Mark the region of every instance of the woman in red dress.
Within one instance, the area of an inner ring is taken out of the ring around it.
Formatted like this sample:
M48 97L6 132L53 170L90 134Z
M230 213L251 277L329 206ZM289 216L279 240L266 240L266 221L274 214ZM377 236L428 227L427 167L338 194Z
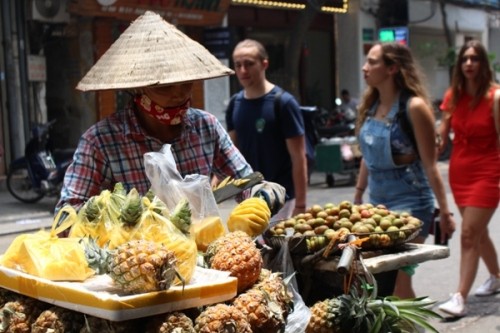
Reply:
M440 133L446 141L450 128L454 131L453 148L449 166L449 179L454 198L462 218L461 239L460 280L457 292L453 294L450 299L439 307L440 310L457 317L465 316L467 312L465 301L469 293L477 273L480 257L484 262L490 274L489 279L475 291L475 296L489 296L500 290L500 272L497 253L488 232L488 225L499 203L500 191L500 148L493 115L493 92L500 87L494 83L486 49L480 42L473 40L468 42L461 48L455 65L450 89L446 93L440 107L444 112ZM443 141L442 148L447 143Z

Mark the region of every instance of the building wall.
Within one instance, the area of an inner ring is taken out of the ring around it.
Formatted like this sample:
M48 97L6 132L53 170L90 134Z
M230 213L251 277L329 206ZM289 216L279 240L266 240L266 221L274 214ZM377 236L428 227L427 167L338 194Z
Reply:
M437 61L447 52L447 48L439 5L436 1L409 1L409 45L415 57L420 64L427 80L428 88L431 93L431 99L440 99L449 84L449 78L448 69ZM377 31L375 18L366 12L366 8L361 9L362 0L350 0L348 14L338 16L338 71L340 86L349 89L354 97L358 97L364 90L365 86L361 71L365 54L371 43L363 40L363 31L373 29L376 37ZM490 29L488 25L488 13L481 9L465 8L447 4L446 9L448 24L452 33L452 41L455 47L460 47L466 38L474 37L480 40L489 48L490 52L498 54L498 58L500 62L500 44L496 41L500 40L500 33L498 28Z

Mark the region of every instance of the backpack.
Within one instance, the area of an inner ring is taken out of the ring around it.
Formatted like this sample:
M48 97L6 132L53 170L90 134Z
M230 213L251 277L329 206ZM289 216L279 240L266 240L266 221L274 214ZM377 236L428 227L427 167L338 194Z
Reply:
M316 129L314 119L316 115L318 108L315 106L299 106L303 117L306 154L307 159L308 163L314 162L315 158L315 147L320 141L320 137ZM281 89L275 94L274 107L275 117L278 122L279 120L279 115L281 107L282 99L281 97L284 91ZM227 108L228 112L233 112L235 98L237 97L238 93L237 93L232 96L230 100Z

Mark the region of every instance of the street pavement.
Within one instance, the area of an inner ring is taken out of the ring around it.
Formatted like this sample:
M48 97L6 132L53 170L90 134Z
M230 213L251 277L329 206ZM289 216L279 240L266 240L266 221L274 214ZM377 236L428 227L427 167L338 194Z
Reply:
M53 218L52 211L55 203L53 198L45 199L35 204L26 204L18 202L7 192L4 182L0 182L0 253L4 252L14 237L19 233L36 231L42 228L50 228ZM433 309L437 311L437 306L448 299L449 293L454 292L458 285L459 271L460 248L459 231L454 236L449 242L450 250L450 256L445 259L426 261L419 266L413 279L413 283L417 296L427 296L437 302ZM469 311L468 316L457 320L453 319L434 319L430 322L440 333L465 333L474 332L489 333L500 332L500 294L487 297L477 297L472 294L468 297ZM343 200L352 200L354 192L350 174L334 174L335 182L335 187L328 187L325 173L313 172L308 192L308 205L316 204L324 204L328 202L339 202ZM451 208L455 215L459 230L461 221L448 185L448 164L440 161L439 168L447 188L447 195ZM500 212L498 209L490 224L490 231L498 252L500 250L500 243L497 238L500 233ZM488 275L485 265L481 261L472 292L487 279ZM221 204L221 214L224 218L231 206L231 201ZM430 244L434 241L430 238L426 242Z

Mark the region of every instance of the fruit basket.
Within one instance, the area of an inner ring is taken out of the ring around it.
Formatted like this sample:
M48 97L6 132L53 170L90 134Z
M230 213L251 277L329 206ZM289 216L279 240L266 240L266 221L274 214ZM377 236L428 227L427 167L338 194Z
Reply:
M359 245L362 251L370 251L381 250L395 247L410 241L414 239L419 233L422 227L415 227L413 228L408 228L403 230L365 233L352 233L359 239L367 239ZM267 245L274 249L279 249L288 241L289 252L293 254L309 254L325 248L329 243L331 239L322 235L311 236L299 235L294 235L289 237L283 236L273 236L267 232L263 235Z
M278 221L263 234L263 238L271 248L277 249L286 244L291 254L305 254L312 253L327 247L332 240L339 242L345 239L347 234L353 234L360 240L359 247L365 251L381 250L398 246L414 239L420 233L422 222L408 213L391 211L382 205L374 206L370 204L356 205L344 200L340 204L313 205L304 214L299 214L289 219Z

